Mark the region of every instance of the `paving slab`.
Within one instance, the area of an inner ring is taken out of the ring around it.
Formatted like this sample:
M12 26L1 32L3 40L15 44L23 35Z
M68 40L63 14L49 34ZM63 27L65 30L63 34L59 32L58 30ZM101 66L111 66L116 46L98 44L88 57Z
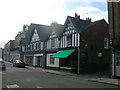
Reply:
M101 78L101 81L100 78L91 78L87 80L89 81L98 82L108 84L115 85L119 86L120 85L119 81L120 79L116 79L110 78L112 79L108 78Z

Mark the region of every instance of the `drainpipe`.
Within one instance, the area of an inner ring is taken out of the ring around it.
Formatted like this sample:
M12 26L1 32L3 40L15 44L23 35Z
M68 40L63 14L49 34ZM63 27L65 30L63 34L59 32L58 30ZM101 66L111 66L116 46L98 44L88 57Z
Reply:
M79 33L80 36L79 37L80 39L79 40L78 53L78 69L77 73L80 74L80 50L81 42L80 44L81 40L81 34Z
M79 57L80 53L80 48L78 46L78 75L80 72L80 55Z
M113 13L112 13L113 25L113 29L112 27L113 31L113 40L112 45L114 45L115 36L114 23L114 3L112 1L112 7ZM113 55L114 53L113 58L114 62L113 60L114 63L112 63L113 65L113 69L114 73L113 71L113 76L115 76L116 69L115 68L115 52L113 50Z

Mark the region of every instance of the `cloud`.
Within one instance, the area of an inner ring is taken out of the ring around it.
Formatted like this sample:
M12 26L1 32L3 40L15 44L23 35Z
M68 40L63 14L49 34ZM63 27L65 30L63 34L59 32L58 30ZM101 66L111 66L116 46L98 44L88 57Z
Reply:
M108 0L62 0L60 1L69 2L106 2Z
M109 2L119 2L120 0L106 0Z
M108 21L107 17L108 19L107 15L108 17L108 12L107 11L103 11L97 8L93 7L78 7L74 9L74 13L75 12L81 15L81 18L86 19L88 17L92 18L92 22L93 21L99 20L104 18L107 22Z
M0 42L0 48L3 48L5 43L6 42Z
M60 1L69 2L119 2L120 0L62 0Z
M108 11L103 11L98 8L92 7L93 6L90 6L86 7L77 7L72 10L64 10L64 12L58 12L62 14L60 14L56 17L60 17L61 18L56 18L59 24L60 23L64 23L66 18L68 17L66 16L74 16L72 17L76 16L74 14L76 13L80 15L80 18L85 20L85 19L89 17L90 18L92 18L92 21L96 21L101 19L105 19L107 23L108 21Z
M68 15L70 16L74 16L74 13L77 13L81 15L81 18L85 19L85 18L89 16L91 19L92 17L92 21L94 21L105 18L106 21L107 19L107 11L103 11L97 8L91 6L85 7L79 6L81 7L76 7L72 9L66 9L66 4L68 4L70 2L80 2L85 1L86 3L90 1L92 0L89 0L55 0L2 0L0 4L0 12L1 10L0 21L1 28L0 37L0 41L6 41L4 42L15 39L15 35L16 36L18 32L22 30L22 25L25 24L35 23L40 24L50 25L52 21L56 21L61 24L65 24L64 23ZM104 2L106 0L97 0L98 1L102 1ZM89 14L86 14L87 13Z

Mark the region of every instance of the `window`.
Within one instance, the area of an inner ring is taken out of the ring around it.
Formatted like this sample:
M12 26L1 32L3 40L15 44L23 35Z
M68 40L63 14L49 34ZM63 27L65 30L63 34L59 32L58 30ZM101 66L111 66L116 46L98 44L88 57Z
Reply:
M32 44L32 50L34 50L34 44Z
M38 43L36 43L36 50L38 50Z
M55 63L54 58L51 58L53 55L50 55L50 60L50 64L54 64Z
M109 49L109 39L108 38L104 38L104 49Z
M82 52L81 55L81 57L87 57L86 53L84 52Z
M43 42L43 50L45 50L46 46L46 42Z
M41 44L39 42L38 48L40 49Z
M120 66L120 51L117 51L116 54L116 66Z
M85 34L83 34L81 38L81 42L84 43L88 42L87 41L87 38Z
M32 45L30 45L30 50L32 50Z
M67 45L68 47L72 46L72 35L68 35L70 36L67 36Z
M28 50L30 50L30 45L28 45Z
M54 48L55 46L55 39L51 39L51 47Z
M73 29L74 28L71 22L70 24L70 29Z

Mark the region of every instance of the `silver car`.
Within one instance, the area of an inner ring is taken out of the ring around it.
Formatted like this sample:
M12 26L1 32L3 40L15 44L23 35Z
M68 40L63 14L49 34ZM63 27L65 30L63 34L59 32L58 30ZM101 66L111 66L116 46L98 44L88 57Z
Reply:
M1 58L0 60L0 70L6 70L6 66L3 60Z

